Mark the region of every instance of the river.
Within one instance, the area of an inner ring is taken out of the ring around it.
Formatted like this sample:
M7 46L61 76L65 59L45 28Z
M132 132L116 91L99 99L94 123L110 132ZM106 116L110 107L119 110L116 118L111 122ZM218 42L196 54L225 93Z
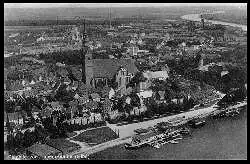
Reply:
M237 27L242 28L243 31L247 31L247 25L244 25L232 23L219 21L213 20L207 20L206 18L206 21L211 23L214 24L221 24L223 25ZM182 16L181 18L186 20L195 21L201 21L200 15L204 14L208 14L208 13L203 13L201 14L190 14ZM210 13L209 14L222 13L223 13L223 11L219 11L217 12Z
M183 139L177 144L168 144L163 146L159 149L149 147L145 147L140 149L134 150L126 150L123 145L116 146L91 155L90 159L96 160L107 159L135 159L133 160L142 159L160 159L164 160L179 159L247 159L247 114L246 109L241 112L239 116L223 118L215 119L208 119L206 125L200 128L196 129L192 129L192 136Z

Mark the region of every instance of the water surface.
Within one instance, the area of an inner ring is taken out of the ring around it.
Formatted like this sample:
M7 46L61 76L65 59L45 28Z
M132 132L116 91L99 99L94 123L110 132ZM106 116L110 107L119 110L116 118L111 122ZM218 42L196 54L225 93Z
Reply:
M167 144L158 149L147 147L135 150L126 150L123 145L116 146L97 153L90 156L90 159L165 159L163 160L172 159L247 159L247 113L245 109L240 115L233 118L209 119L206 125L201 128L197 129L192 129L192 136L181 140L179 144Z

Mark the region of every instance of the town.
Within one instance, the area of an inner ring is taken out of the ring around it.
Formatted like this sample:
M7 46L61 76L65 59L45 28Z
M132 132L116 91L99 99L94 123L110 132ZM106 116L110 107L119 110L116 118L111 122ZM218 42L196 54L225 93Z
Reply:
M48 156L67 155L112 141L132 136L126 128L135 123L140 127L150 121L155 124L154 120L201 109L215 104L223 106L224 102L231 104L245 99L247 94L247 32L240 28L209 23L202 16L199 21L180 20L138 20L113 23L111 18L104 24L76 17L76 24L26 28L21 30L6 30L4 38L5 49L4 56L4 126L5 148L10 156L22 156L26 158L36 158L43 159Z

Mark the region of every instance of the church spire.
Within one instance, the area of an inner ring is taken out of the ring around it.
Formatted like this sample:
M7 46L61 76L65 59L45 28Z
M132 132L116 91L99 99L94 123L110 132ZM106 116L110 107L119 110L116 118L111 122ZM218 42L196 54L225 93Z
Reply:
M82 64L82 81L85 85L86 83L86 79L85 64L85 56L87 52L87 48L88 48L86 44L87 42L87 36L86 27L85 18L84 20L84 27L83 31L82 44L81 51L82 55L81 53L82 59L81 58Z

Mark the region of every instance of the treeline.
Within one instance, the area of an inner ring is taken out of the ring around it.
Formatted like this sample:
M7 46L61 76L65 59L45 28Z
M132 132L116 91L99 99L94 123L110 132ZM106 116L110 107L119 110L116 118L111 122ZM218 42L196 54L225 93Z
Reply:
M47 63L54 63L58 62L63 63L69 65L77 65L81 64L81 58L82 60L81 51L79 50L70 50L68 51L55 52L49 53L43 53L39 54L39 60L44 60L46 64Z
M4 22L5 26L44 26L61 25L72 25L83 24L83 20L81 23L79 20L75 19L66 19L62 20L8 20ZM138 17L134 17L130 18L118 18L112 19L112 23L111 21L112 26L118 26L123 24L127 24L132 22L143 23L150 23L151 19L152 20L156 18L152 18L138 19ZM87 24L90 25L109 25L109 20L105 18L99 19L101 18L93 19L95 18L91 19L92 20L87 19Z
M247 70L247 46L245 45L241 46L239 46L235 47L232 51L225 52L221 54L222 61L224 62L228 62L233 63L233 64L239 66L237 67L241 67L246 70Z
M83 24L83 20L82 23L77 20L7 20L9 21L5 21L5 26L43 26L60 25L70 25ZM107 21L101 20L97 20L89 21L88 19L88 24L91 25L100 25L107 24L107 26L109 22Z

